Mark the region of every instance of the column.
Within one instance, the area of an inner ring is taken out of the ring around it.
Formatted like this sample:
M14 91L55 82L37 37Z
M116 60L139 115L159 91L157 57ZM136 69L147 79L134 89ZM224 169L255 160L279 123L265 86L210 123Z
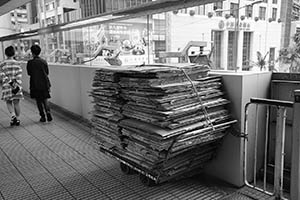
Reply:
M222 42L221 47L222 45L221 54L221 66L224 70L228 70L228 55L227 57L228 53L228 37L229 33L228 30L225 30L222 35Z
M292 163L291 172L291 193L290 191L291 196L291 200L299 200L300 198L300 189L299 191L300 185L300 122L300 90L295 90L294 93L294 97L295 97L294 101L293 112L293 119L292 140L292 160L291 165Z
M244 35L244 31L239 31L238 34L239 32L238 38L237 53L237 63L238 71L242 71L242 66L243 58L242 60L243 54L243 47Z

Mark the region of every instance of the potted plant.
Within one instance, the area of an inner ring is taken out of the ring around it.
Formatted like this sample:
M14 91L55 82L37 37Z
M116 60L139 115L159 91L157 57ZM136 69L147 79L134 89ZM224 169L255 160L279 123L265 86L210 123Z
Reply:
M245 18L245 16L243 15L239 18L243 21Z
M300 33L296 33L293 37L294 44L288 47L287 47L280 49L279 54L278 61L280 62L281 68L284 68L284 65L286 65L288 69L288 71L292 73L295 72L300 72Z
M195 14L195 10L190 10L189 12L190 16L194 16Z
M208 12L208 16L210 19L213 15L213 12Z
M254 20L257 22L259 19L259 17L255 17Z
M273 18L269 18L268 21L270 22L274 21Z
M282 21L280 18L276 21L279 23L283 22Z
M173 13L174 14L178 14L179 11L178 10L174 10Z
M270 53L268 52L263 56L261 52L257 51L257 60L255 61L249 61L249 67L252 68L259 68L260 71L262 71L266 69L267 61L266 62L267 55Z
M231 15L227 13L226 15L225 13L225 18L228 19L229 19Z

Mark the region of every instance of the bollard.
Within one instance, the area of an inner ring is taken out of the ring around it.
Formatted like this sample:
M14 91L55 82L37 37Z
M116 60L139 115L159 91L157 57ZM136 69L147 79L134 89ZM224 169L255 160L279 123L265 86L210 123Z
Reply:
M300 189L300 90L295 90L294 92L294 96L293 117L292 141L292 154L291 181L291 200L299 200L300 198L300 192L299 187Z

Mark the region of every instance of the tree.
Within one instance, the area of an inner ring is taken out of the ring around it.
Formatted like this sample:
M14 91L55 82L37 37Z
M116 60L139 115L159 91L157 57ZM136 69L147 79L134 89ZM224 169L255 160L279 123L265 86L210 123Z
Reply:
M289 64L289 72L300 72L300 33L296 33L293 37L294 44L291 46L283 48L279 51L279 55L278 60L283 64Z

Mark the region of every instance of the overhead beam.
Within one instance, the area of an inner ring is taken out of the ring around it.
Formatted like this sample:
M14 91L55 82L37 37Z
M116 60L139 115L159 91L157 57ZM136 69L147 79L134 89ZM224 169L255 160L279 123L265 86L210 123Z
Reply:
M210 3L221 2L224 0L156 0L158 1L153 1L145 4L141 4L141 5L129 8L118 11L115 12L114 15L133 15L137 16L146 15L156 14L158 13L172 11L185 8L197 6L202 5L208 4Z
M161 13L190 7L208 4L208 3L221 2L224 0L158 0L152 2L143 4L139 6L132 8L124 9L107 13L100 14L92 17L61 24L53 25L47 27L34 30L26 32L16 34L2 37L0 37L0 42L2 41L11 40L19 38L23 38L28 37L39 34L44 34L57 32L70 30L83 27L96 25L124 20L136 18L143 16Z

